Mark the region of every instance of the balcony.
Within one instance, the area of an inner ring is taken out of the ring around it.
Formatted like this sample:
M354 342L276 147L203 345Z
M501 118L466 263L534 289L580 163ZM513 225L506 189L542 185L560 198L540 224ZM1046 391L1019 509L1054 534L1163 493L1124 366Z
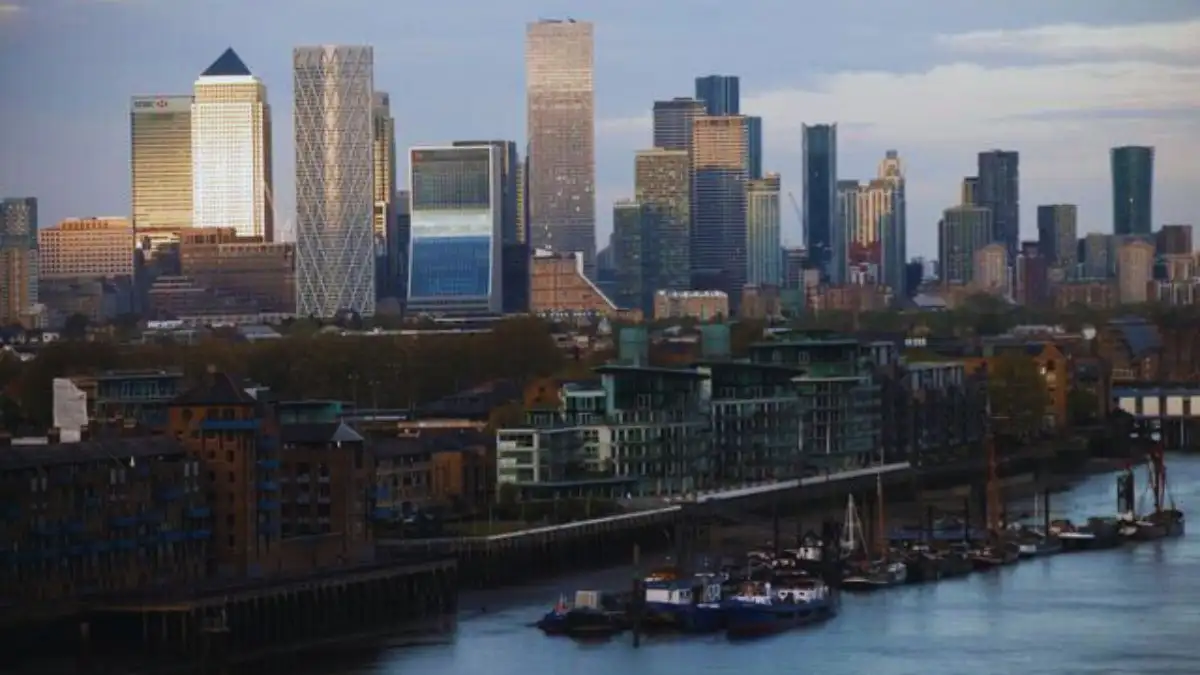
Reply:
M281 466L280 460L276 459L259 459L256 463L259 469L270 470L278 470ZM260 448L262 447L260 442Z
M188 538L188 532L173 530L159 533L159 540L163 542L172 543L183 541Z
M259 524L258 529L259 534L277 536L281 533L281 525L277 522L265 522Z
M278 438L272 435L262 435L257 440L258 448L265 450L274 450L278 448Z
M376 508L371 511L371 519L377 521L390 521L395 520L398 514L396 510L391 508Z
M260 491L269 492L277 492L280 490L280 486L278 482L271 480L258 481L257 486Z
M202 529L200 530L194 530L189 533L190 538L193 540L203 540L211 538L211 531L206 529Z
M85 528L82 522L74 521L71 521L62 523L62 531L67 534L76 535L83 533Z
M113 549L119 551L131 551L136 549L138 543L133 539L121 539L113 542Z
M31 532L36 536L45 537L53 537L59 535L59 528L53 524L44 524L40 525L36 525L31 528Z
M258 509L266 511L275 511L281 508L280 502L276 500L266 499L261 499L258 503Z
M101 553L110 551L113 547L113 542L105 540L96 541L90 542L85 545L86 549L89 553Z
M161 523L164 519L163 513L159 511L148 511L139 515L138 519L140 523L150 524Z
M258 429L260 425L259 421L255 419L239 419L219 420L207 419L200 422L200 429L204 431L254 431Z
M210 508L206 506L200 506L198 507L192 507L186 510L185 514L187 518L198 519L202 519L210 517L212 512Z
M173 501L182 497L183 493L182 488L175 486L161 488L156 491L156 496L159 501Z
M76 557L84 555L86 552L86 547L83 545L73 545L67 548L67 553L69 556Z
M389 494L388 488L384 486L376 486L369 491L369 496L373 499L379 500L388 498Z

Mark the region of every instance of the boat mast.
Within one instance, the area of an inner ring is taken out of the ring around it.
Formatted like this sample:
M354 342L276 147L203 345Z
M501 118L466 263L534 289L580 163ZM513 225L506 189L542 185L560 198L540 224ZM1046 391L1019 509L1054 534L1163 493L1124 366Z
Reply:
M987 482L986 486L987 506L987 527L991 536L995 539L999 536L1001 526L1000 522L1002 510L998 476L998 472L994 434L989 427L985 439L987 455Z
M877 545L881 558L886 556L888 546L884 521L885 515L884 500L881 473L877 472L876 478L877 525L876 529Z
M1149 474L1154 504L1154 512L1159 514L1163 510L1165 499L1165 489L1166 473L1165 462L1161 446L1156 444L1149 450L1150 468Z

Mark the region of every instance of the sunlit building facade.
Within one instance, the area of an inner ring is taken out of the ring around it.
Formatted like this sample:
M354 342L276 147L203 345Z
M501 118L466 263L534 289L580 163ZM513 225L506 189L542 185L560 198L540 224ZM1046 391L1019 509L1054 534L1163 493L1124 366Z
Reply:
M272 175L270 110L265 84L252 74L233 50L229 48L195 81L191 117L191 136L193 171L192 222L193 227L234 227L240 236L256 236L272 239L274 235L274 200Z
M132 225L136 228L145 229L190 227L193 215L192 100L192 95L136 96L132 98L130 112Z
M344 311L364 316L374 315L376 307L374 225L375 207L373 101L373 48L364 46L313 46L294 49L294 123L296 160L297 312L304 316L332 317Z
M131 223L126 218L104 218L67 219L52 227L38 230L39 276L42 280L129 277L133 276L134 236Z
M769 174L761 179L747 181L747 267L746 284L757 286L780 286L782 277L780 192L781 184L779 174Z

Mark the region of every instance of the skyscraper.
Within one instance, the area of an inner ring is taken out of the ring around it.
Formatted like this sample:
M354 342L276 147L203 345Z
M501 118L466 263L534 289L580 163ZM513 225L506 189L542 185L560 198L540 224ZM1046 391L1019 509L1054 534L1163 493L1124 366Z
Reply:
M38 204L36 198L0 198L0 325L7 325L18 322L38 302Z
M654 290L688 290L691 286L690 261L690 202L691 198L690 155L687 150L656 149L639 151L635 157L635 201L639 203L654 232L655 242L653 254Z
M193 216L192 99L190 95L173 96L136 96L131 99L130 124L131 133L132 215L134 228L185 228L191 225Z
M994 241L992 237L994 230L991 211L985 207L962 205L944 210L943 219L939 222L938 257L941 268L940 280L945 285L967 285L974 279L975 254Z
M725 291L735 302L745 284L746 266L746 201L745 184L747 179L745 118L741 116L706 116L695 119L693 130L692 165L692 226L690 237L692 284L696 289Z
M978 184L979 180L977 176L968 176L963 178L960 190L960 205L977 205L976 201L976 197L978 190Z
M763 143L762 130L762 118L755 116L747 116L746 120L748 137L747 142L747 149L748 175L750 179L763 179L762 166L763 159L762 154Z
M1113 205L1113 233L1119 235L1138 235L1147 236L1152 233L1152 193L1154 170L1154 147L1125 146L1111 149L1111 164Z
M394 222L394 206L393 202L397 186L397 172L395 134L395 122L390 111L390 95L385 92L373 92L372 124L373 128L373 163L375 208L373 226L376 239L381 243L386 241L390 227Z
M780 174L770 174L763 178L749 180L746 187L747 217L747 265L746 280L747 284L761 286L781 286L782 276L780 190Z
M410 164L411 233L408 296L408 311L457 314L500 314L503 310L503 274L502 153L492 144L461 147L423 147L410 149Z
M653 300L655 291L654 266L650 259L652 250L656 245L652 238L652 229L643 206L634 200L617 200L613 206L613 224L612 249L616 278L616 300L622 307L638 309L645 315L653 314Z
M653 102L653 147L669 150L687 150L691 148L693 121L698 117L706 114L705 105L702 101L690 98L673 98L675 99Z
M297 311L303 316L332 317L345 310L367 316L375 314L375 298L373 135L373 48L358 46L313 46L294 49L294 61L297 240Z
M274 199L272 173L270 109L265 85L253 75L232 49L228 49L195 81L191 115L191 135L193 170L193 205L192 226L197 227L234 227L239 236L257 236L272 240L274 236Z
M695 78L695 99L704 102L706 114L712 116L731 116L740 114L740 82L737 76L714 75L703 76Z
M495 158L500 170L500 190L497 197L501 220L502 268L504 297L503 308L505 312L523 312L528 310L528 301L531 252L525 239L520 217L521 199L522 162L518 154L517 145L515 141L493 140L489 141L455 141L452 147L492 147L495 151Z
M1038 205L1037 210L1038 250L1042 258L1051 266L1063 269L1068 278L1075 276L1077 261L1077 206L1072 204L1058 204L1054 205Z
M526 195L531 246L565 253L578 252L583 253L586 271L594 274L595 254L595 138L592 23L569 20L540 20L527 26L526 47L528 165L527 169L528 191Z
M882 184L886 197L882 200L884 204L879 221L879 229L881 241L881 261L880 280L898 295L902 294L905 286L905 276L907 261L907 215L906 182L902 162L896 150L888 150L879 165L877 182Z
M1019 153L1015 151L993 150L979 153L978 158L978 180L974 203L991 210L994 230L993 235L994 240L1005 244L1008 251L1008 260L1014 260L1017 254L1020 236L1019 217Z
M802 130L803 154L803 195L802 216L806 247L808 251L809 259L820 270L824 279L833 283L844 283L846 244L843 234L837 226L836 196L837 192L837 124L825 125L804 125Z

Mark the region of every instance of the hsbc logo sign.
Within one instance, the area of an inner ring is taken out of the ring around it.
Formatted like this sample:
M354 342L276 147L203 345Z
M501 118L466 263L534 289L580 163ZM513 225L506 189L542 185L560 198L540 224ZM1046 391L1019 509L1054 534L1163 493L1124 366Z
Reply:
M135 112L178 112L190 110L191 101L190 97L146 97L144 98L135 98L132 102L132 110Z

